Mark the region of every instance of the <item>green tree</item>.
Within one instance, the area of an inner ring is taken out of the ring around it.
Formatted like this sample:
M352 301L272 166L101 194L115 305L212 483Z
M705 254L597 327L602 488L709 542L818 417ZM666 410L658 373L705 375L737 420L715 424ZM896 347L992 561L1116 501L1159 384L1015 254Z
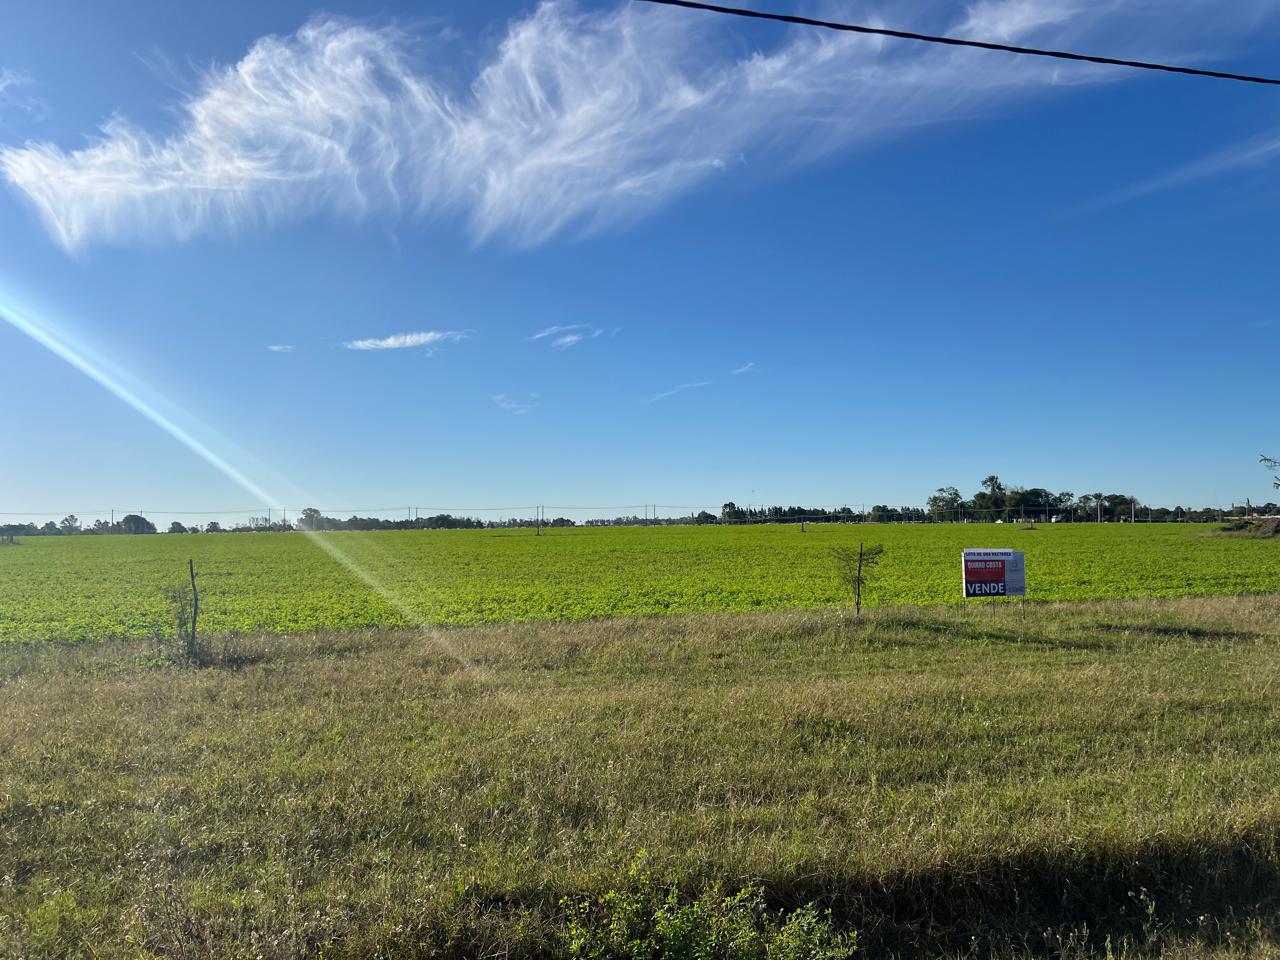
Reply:
M303 530L312 531L320 530L324 529L324 523L325 519L322 513L317 508L311 507L307 507L302 510L298 521L298 527Z
M1105 495L1101 492L1096 492L1088 496L1090 501L1096 511L1096 518L1099 523L1105 519Z
M981 483L984 491L974 496L974 505L984 510L986 515L983 519L992 520L996 519L996 514L1006 509L1006 488L997 475L992 474L985 477Z
M59 522L59 527L62 533L67 534L77 534L81 532L81 521L73 514L65 517Z
M128 514L120 521L119 526L122 531L127 534L153 534L157 532L155 525L146 518L136 514Z
M951 519L957 519L957 512L963 503L963 499L957 488L953 486L937 488L934 495L928 498L927 505L929 512L936 520Z

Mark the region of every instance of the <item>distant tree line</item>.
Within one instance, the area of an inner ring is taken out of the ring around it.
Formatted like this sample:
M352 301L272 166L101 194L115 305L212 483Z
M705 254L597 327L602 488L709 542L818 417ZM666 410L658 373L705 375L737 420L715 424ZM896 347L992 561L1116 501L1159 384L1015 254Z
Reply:
M1280 511L1277 503L1234 505L1229 511L1214 507L1158 507L1143 505L1134 495L1099 492L1077 495L1069 491L1054 492L1046 488L1007 485L994 473L983 480L978 491L966 499L955 486L939 487L923 506L874 505L868 510L855 510L847 506L836 508L785 506L740 507L731 501L724 504L718 516L704 511L693 518L696 523L740 523L985 522L1027 520L1077 522L1114 522L1135 519L1158 522L1207 522L1256 514L1273 515Z
M803 521L812 522L866 522L868 515L845 506L831 510L820 507L782 506L739 507L732 500L722 505L719 516L704 512L695 516L696 523L799 523Z
M476 529L485 527L484 521L466 517L459 517L444 513L432 516L394 519L355 516L345 519L328 517L315 507L307 507L299 515L296 528L305 531L342 531L437 529Z
M643 517L632 515L609 518L594 518L583 521L582 526L591 527L636 526L679 526L707 522L704 518L709 518L713 523L716 516L704 511L696 515L687 515L663 517L649 516Z
M1077 495L1069 491L1054 492L1046 488L1008 486L994 473L983 480L978 491L966 500L955 487L941 487L927 500L925 510L929 520L958 522L1007 521L1028 519L1079 522L1109 522L1135 520L1162 522L1206 522L1256 513L1271 514L1279 509L1275 503L1234 505L1228 512L1216 507L1158 507L1143 505L1137 497L1129 494L1096 492Z
M956 487L939 487L923 506L894 506L879 504L859 511L850 507L756 506L740 507L732 501L723 504L718 514L705 510L685 516L660 518L628 516L587 520L583 525L591 527L657 525L783 523L891 523L1033 521L1104 522L1136 520L1160 522L1207 522L1258 515L1273 516L1280 513L1277 503L1233 505L1233 509L1143 506L1133 495L1099 492L1077 495L1068 491L1053 492L1047 488L1007 485L994 473L983 480L978 491L966 499ZM513 518L489 521L443 513L431 516L394 519L353 516L345 519L326 516L317 508L309 507L301 511L295 523L258 516L225 528L217 521L188 525L173 520L167 529L168 534L257 532L470 529L565 528L578 525L572 518ZM156 525L141 514L128 514L113 522L100 519L85 525L73 514L57 522L0 524L0 541L11 541L17 536L48 536L158 533Z
M153 522L138 514L127 514L114 523L99 519L90 525L84 525L73 513L58 522L49 521L41 525L30 523L0 525L0 537L11 538L18 535L35 536L94 534L153 534L158 531Z
M471 529L536 527L540 522L535 518L527 518L487 521L444 513L432 516L395 519L353 516L345 519L326 516L318 509L309 507L301 511L296 523L264 517L250 517L246 521L227 527L215 520L202 525L172 521L166 532L172 534L314 531L422 530L429 529ZM0 525L0 538L11 539L16 536L48 536L114 534L154 534L159 531L153 522L138 514L129 514L114 522L99 520L86 526L73 514L59 522L8 524ZM576 522L566 517L541 520L542 527L572 527Z

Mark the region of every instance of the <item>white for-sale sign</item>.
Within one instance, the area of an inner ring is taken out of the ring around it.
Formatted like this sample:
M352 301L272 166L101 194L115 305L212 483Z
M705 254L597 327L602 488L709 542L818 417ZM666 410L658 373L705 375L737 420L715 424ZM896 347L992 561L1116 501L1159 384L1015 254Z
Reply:
M1025 557L1023 552L1009 549L965 549L962 556L964 597L968 598L1010 596L1026 596Z

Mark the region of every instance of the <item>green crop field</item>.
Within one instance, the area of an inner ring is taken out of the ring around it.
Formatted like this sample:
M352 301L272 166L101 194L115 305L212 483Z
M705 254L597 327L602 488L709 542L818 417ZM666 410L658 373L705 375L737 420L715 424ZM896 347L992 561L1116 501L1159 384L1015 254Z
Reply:
M580 619L667 613L821 607L848 601L833 573L830 550L839 544L883 543L888 551L869 592L871 604L959 604L959 554L963 547L1010 547L1026 551L1030 600L1059 600L1266 592L1280 589L1280 541L1218 537L1207 527L1138 524L1020 527L988 525L869 526L790 526L555 529L538 538L530 531L436 531L369 533L179 535L27 538L15 546L0 548L0 641L142 638L172 627L164 590L185 578L187 558L195 560L202 590L202 625L213 633L300 633L319 629Z

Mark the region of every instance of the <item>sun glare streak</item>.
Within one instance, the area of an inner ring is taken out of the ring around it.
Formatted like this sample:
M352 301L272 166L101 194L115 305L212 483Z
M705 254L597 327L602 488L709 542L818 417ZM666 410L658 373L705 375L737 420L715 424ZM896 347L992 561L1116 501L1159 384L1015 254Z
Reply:
M86 347L74 343L63 333L46 321L38 321L7 303L0 302L0 318L88 377L264 504L282 502L198 438L125 383L126 374L106 361L94 356ZM315 531L302 531L309 541L380 596L412 624L424 630L430 627L399 595L323 534ZM429 637L440 649L470 671L481 674L484 670L463 655L435 630ZM166 398L165 406L174 407Z
M35 322L7 304L0 303L0 317L91 379L207 462L220 472L264 503L276 502L268 493L228 462L126 386L107 369L107 364L89 356L87 349L70 344L64 334L55 331L49 324Z

